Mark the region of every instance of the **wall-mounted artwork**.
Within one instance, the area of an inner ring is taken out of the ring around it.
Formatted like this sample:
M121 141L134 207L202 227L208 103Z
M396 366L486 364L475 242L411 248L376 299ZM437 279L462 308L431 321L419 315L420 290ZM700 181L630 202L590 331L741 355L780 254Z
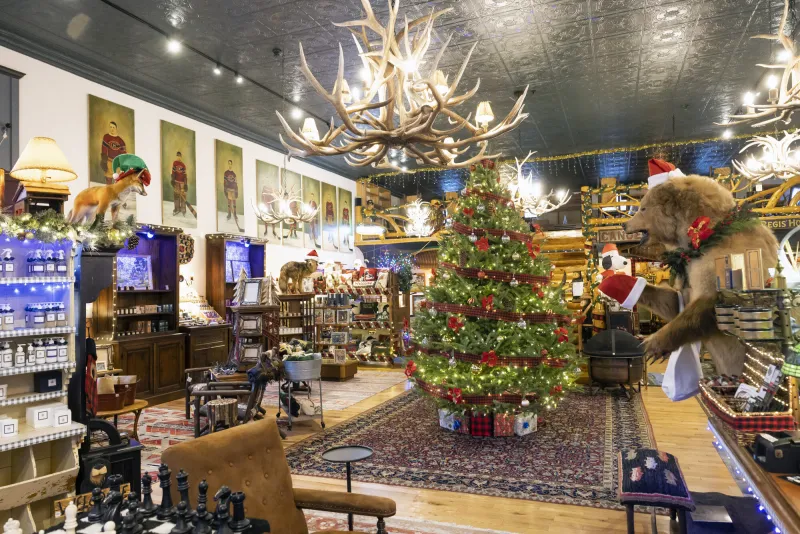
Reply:
M346 252L353 251L353 232L352 219L353 215L352 198L352 192L346 189L338 188L338 208L337 208L339 227L339 252Z
M161 156L162 224L183 228L197 228L198 224L196 205L197 199L195 131L161 120Z
M117 155L128 153L135 154L135 129L134 110L89 94L88 100L89 122L89 175L90 185L107 185L113 183L113 175L115 171L112 167L112 162ZM124 219L131 215L136 216L136 195L129 195L120 211L119 218Z
M151 256L147 255L141 255L127 254L127 255L117 255L117 278L119 285L127 287L132 287L136 290L148 290L153 289L153 281L151 260Z
M309 248L321 249L321 213L324 209L320 202L320 182L307 176L303 176L303 202L310 208L318 208L317 217L312 221L305 224L305 246Z
M285 169L281 169L283 191L291 198L302 198L302 179L300 174ZM303 232L304 226L302 222L282 223L283 244L287 246L298 247L303 247ZM301 202L294 201L290 201L288 207L290 212L294 215L300 215L300 210L302 209Z
M330 184L322 182L321 187L321 198L322 238L322 250L335 251L339 250L339 245L337 207L337 188Z
M217 228L219 232L244 233L244 201L242 148L215 139L215 177L217 196Z
M279 202L280 180L280 167L262 161L256 160L256 195L255 202L259 209L264 210L274 207L274 203ZM282 238L282 232L281 223L273 224L267 224L259 220L257 233L258 237L264 237L272 243L281 244ZM297 193L298 197L300 193L298 189Z

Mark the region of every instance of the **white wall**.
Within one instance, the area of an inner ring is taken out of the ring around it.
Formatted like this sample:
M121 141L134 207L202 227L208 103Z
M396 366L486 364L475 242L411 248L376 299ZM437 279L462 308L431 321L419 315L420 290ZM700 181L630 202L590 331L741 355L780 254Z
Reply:
M160 121L165 120L196 131L198 228L187 230L196 240L194 261L180 269L184 275L193 274L195 280L194 287L201 295L205 293L205 235L217 232L214 168L214 140L218 139L241 147L243 151L245 210L245 233L249 236L257 236L257 220L247 200L256 193L255 159L282 166L284 159L283 154L149 103L100 85L0 46L0 65L25 73L20 82L20 115L19 134L20 144L23 148L31 137L42 136L54 138L79 176L68 184L73 195L88 186L89 145L88 136L88 94L94 95L131 108L135 111L135 153L147 162L152 178L147 197L137 196L137 220L142 223L161 224ZM352 192L355 199L355 182L351 180L292 158L287 168ZM277 273L285 262L305 258L308 249L267 244L267 271ZM364 257L357 248L355 253L318 252L324 260L342 261L345 266L352 266L354 259ZM71 209L71 201L66 210Z

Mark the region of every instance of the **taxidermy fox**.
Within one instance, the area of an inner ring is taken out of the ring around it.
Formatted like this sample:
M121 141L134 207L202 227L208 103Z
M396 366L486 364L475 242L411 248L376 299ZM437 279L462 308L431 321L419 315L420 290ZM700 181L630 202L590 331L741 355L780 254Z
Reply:
M90 187L80 192L75 198L73 208L67 218L72 223L93 223L98 215L103 215L110 207L113 223L117 220L120 209L132 192L147 197L145 187L149 185L151 180L150 174L144 161L132 154L123 154L114 159L113 168L117 170L114 175L115 182L109 185Z

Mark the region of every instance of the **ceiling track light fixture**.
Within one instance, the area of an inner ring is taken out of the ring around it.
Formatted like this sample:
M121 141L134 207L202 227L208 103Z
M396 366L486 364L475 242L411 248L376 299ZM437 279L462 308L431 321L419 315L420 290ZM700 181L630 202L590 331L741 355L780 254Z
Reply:
M800 109L800 58L797 54L796 46L791 37L784 33L790 10L790 0L784 0L784 7L777 34L761 34L750 37L756 39L764 39L777 41L783 46L783 50L777 55L775 64L757 64L758 67L774 70L782 69L784 73L779 77L771 75L768 79L768 87L769 91L767 103L759 104L755 102L757 95L748 92L745 96L745 113L730 115L728 123L716 123L717 125L724 126L752 123L752 128L760 127L778 122L789 123L794 112Z
M520 94L509 114L491 129L488 124L495 119L489 102L479 102L474 122L455 111L455 107L466 102L477 93L480 82L464 94L455 94L477 43L473 45L457 73L450 82L438 65L450 41L449 37L430 62L424 58L431 43L434 21L453 8L433 12L410 22L406 19L404 26L397 24L399 0L389 0L388 22L384 26L376 18L369 0L361 0L365 19L333 24L350 29L363 65L360 71L362 90L352 89L344 77L344 59L340 43L337 79L329 93L310 71L301 42L300 47L301 70L312 87L333 106L341 123L338 127L331 121L328 131L316 141L294 131L277 109L276 112L288 137L288 142L281 135L281 141L291 156L325 156L344 155L350 166L401 169L395 160L389 159L389 150L396 149L420 164L452 168L468 167L484 158L494 158L500 155L486 155L488 141L517 127L528 115L522 112L528 87ZM474 146L479 148L477 155L459 162L455 159ZM435 124L438 117L447 123L442 127ZM458 132L466 132L466 137L455 139ZM368 32L378 36L377 40L368 36Z

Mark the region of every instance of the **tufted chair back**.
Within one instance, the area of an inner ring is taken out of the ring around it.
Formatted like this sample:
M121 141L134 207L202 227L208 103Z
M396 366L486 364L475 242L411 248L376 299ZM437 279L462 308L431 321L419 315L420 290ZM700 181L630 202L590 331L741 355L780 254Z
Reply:
M174 476L183 468L189 475L191 505L196 507L199 482L204 479L209 483L209 510L214 511L213 496L221 485L227 485L233 491L242 491L246 494L245 507L247 517L269 520L271 531L277 533L308 534L307 525L302 511L296 507L290 472L276 422L270 418L241 425L172 446L163 452L162 461L169 466L173 474L172 492L174 504L179 502Z

